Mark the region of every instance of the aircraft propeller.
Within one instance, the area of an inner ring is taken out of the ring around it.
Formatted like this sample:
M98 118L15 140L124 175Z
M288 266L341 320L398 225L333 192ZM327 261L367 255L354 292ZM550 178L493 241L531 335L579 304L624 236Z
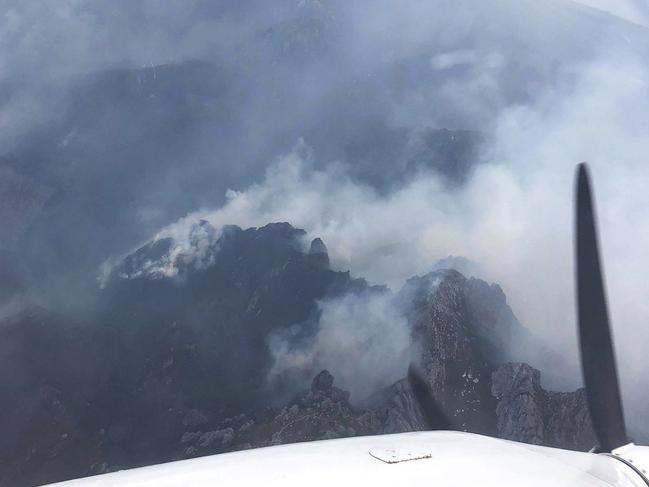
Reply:
M626 432L607 308L602 271L600 263L595 212L592 195L589 173L586 163L580 163L577 168L575 222L575 248L577 312L582 371L585 385L587 401L592 423L599 443L598 452L609 452L629 442Z

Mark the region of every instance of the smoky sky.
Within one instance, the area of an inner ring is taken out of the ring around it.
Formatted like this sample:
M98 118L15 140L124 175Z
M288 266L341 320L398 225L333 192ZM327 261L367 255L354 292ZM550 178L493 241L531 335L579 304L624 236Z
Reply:
M647 270L645 250L649 243L646 191L649 120L647 116L649 33L639 20L642 4L630 2L603 12L602 2L512 0L354 1L330 0L232 1L97 1L67 0L54 3L0 1L0 194L2 306L4 314L31 300L51 306L84 307L104 263L127 253L160 232L183 232L184 224L202 216L215 223L247 226L285 220L326 241L334 266L396 289L410 276L428 271L438 259L457 254L478 262L486 278L500 283L520 321L567 356L576 356L572 284L571 197L573 165L585 159L592 163L622 384L636 418L646 400L645 360L637 344L648 341ZM472 169L462 181L450 181L432 162L414 167L406 162L426 131L447 128L481 133L486 144L470 160ZM357 315L357 307L343 308L328 304L329 316Z
M649 24L649 4L644 0L630 0L626 1L604 0L579 0L582 4L611 13L624 19L646 26Z

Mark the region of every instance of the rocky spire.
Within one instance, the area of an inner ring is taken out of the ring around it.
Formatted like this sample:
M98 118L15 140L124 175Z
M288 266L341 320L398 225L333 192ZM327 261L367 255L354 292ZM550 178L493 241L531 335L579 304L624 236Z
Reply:
M323 370L314 378L312 384L311 389L314 391L318 391L326 393L331 391L333 387L334 379L330 372L326 370Z
M309 254L311 260L320 267L324 269L329 269L330 265L329 257L327 248L322 239L318 237L312 240L310 247Z

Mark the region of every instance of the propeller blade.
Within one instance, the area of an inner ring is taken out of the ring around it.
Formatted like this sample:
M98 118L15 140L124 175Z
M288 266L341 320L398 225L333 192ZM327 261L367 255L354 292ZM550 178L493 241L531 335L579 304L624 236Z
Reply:
M408 379L416 401L422 414L428 430L449 430L453 429L450 422L447 419L444 413L435 400L429 386L422 376L418 369L412 363L408 370Z
M608 452L628 442L624 420L610 328L598 247L595 212L592 199L589 173L585 163L580 163L578 167L576 191L576 247L577 311L582 367L588 405L593 426L599 442L600 451Z

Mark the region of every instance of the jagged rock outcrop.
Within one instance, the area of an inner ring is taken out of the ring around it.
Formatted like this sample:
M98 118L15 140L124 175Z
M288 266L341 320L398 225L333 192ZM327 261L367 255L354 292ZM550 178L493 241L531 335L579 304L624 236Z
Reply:
M498 368L492 375L492 392L498 401L496 412L498 420L498 435L504 438L529 443L581 450L587 450L596 445L596 440L589 417L584 389L580 389L574 392L564 393L545 391L540 384L540 372L523 363L507 363Z
M334 386L334 379L328 371L324 370L315 377L309 391L281 409L279 413L270 423L270 444L276 444L353 436L370 432L366 418L356 412L349 403L350 393Z
M375 430L377 434L383 433L387 434L421 430L425 429L425 424L421 412L412 392L410 385L407 379L402 379L389 387L369 398L366 402L366 407L372 411Z
M526 364L516 364L509 362L515 355L509 350L514 342L520 350L534 348L534 338L522 327L513 314L500 287L474 278L467 278L454 270L440 270L409 280L399 294L411 325L420 360L433 394L448 417L457 428L532 443L581 450L590 448L596 443L590 423L583 390L569 393L549 392L540 386L540 372ZM410 391L407 384L392 388L392 400L400 406L389 409L390 414L398 419L396 429L420 426L416 408L411 407Z
M442 408L450 419L460 428L488 434L496 434L494 410L495 406L490 390L490 375L497 360L493 345L500 335L508 333L510 329L518 325L506 304L503 293L499 288L474 279L468 279L454 270L442 270L409 280L400 294L406 304L407 314L419 352L418 356L426 378Z
M492 392L498 400L498 404L496 408L496 414L498 418L498 432L503 438L535 444L542 444L544 435L543 412L541 408L540 373L525 364L517 364L509 363L500 367L492 376Z
M362 435L387 434L414 431L425 429L423 420L407 379L403 379L374 395L355 408L350 404L350 393L334 386L334 377L325 369L314 378L310 389L277 410L269 410L255 418L245 415L227 419L207 430L203 428L184 434L180 440L183 449L176 458L184 458L263 446ZM497 436L516 441L586 451L596 443L588 417L583 390L570 393L546 392L540 385L540 372L525 363L506 363L499 367L490 380L492 393L496 407L491 413L497 418ZM453 425L463 431L474 431L469 427L459 425L455 416Z
M330 263L327 247L320 237L313 239L310 245L309 254L313 262L325 269L329 269Z
M227 419L215 426L214 430L205 432L201 430L184 434L181 440L183 450L178 457L183 458L234 450L297 442L336 438L375 433L377 423L371 411L355 408L349 403L350 393L334 386L334 377L324 369L312 380L311 388L277 410L268 410L254 418L244 415Z

